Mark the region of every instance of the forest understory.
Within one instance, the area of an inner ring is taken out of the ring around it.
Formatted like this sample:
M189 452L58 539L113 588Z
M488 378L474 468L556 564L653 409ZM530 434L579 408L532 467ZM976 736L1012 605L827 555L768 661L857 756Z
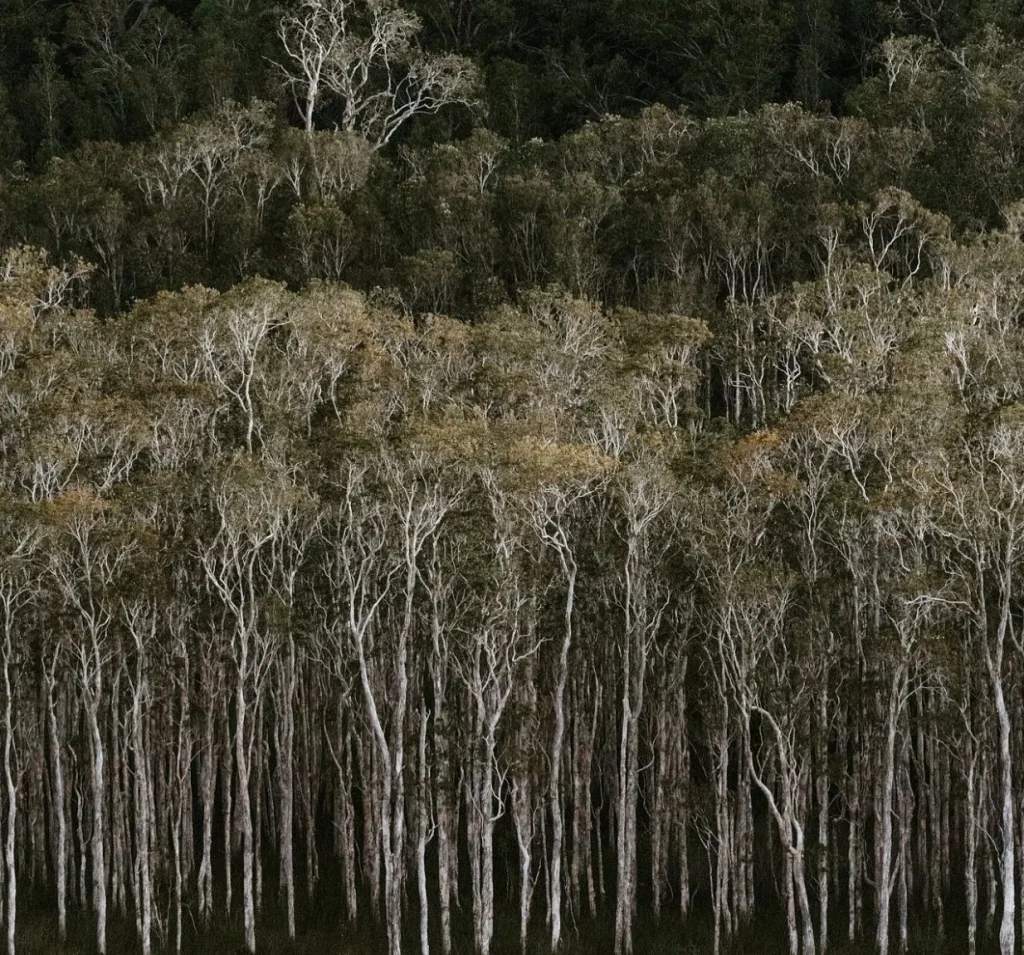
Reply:
M303 905L298 936L289 939L285 912L277 905L268 906L259 921L260 947L276 955L379 955L387 946L386 930L379 924L344 925L330 896L343 888L326 873L315 900ZM18 950L26 955L93 955L96 951L94 921L84 913L71 916L63 942L52 916L53 898L43 892L37 896L30 892L22 907ZM713 950L713 925L710 911L703 910L699 903L684 920L676 911L666 911L658 920L641 918L635 927L634 950L641 955L709 955ZM954 906L948 915L948 928L940 935L929 912L912 913L907 955L960 955L966 926L966 911ZM515 893L503 893L496 906L495 955L545 955L551 950L547 926L534 926L523 948L520 939ZM785 922L779 912L764 911L743 928L722 949L723 955L784 955L787 951ZM187 931L181 951L186 955L234 954L246 951L237 943L243 929L238 913L232 920L218 916L206 929ZM572 918L561 950L568 955L606 955L614 946L614 922L607 918L594 920L585 915L579 919ZM138 951L138 936L130 920L112 920L108 944L110 955L127 955ZM454 914L452 955L474 955L473 934L468 905ZM870 941L852 942L842 937L829 940L828 950L836 955L870 955L874 947ZM418 950L420 940L414 920L405 926L404 943L410 952ZM976 949L982 955L995 955L999 950L996 931ZM154 945L154 955L171 955L174 945ZM435 934L431 944L440 951L441 939Z

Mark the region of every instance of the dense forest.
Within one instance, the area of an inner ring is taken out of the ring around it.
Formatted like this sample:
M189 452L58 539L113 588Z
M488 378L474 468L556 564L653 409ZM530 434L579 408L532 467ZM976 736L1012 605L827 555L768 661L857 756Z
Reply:
M1021 953L1024 940L1024 14L1012 0L374 0L3 0L0 4L0 921L8 952L653 953Z

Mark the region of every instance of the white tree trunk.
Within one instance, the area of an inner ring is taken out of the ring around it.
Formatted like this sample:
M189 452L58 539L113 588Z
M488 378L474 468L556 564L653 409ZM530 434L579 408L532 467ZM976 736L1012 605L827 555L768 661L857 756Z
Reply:
M150 955L152 927L152 885L150 855L149 806L149 770L143 728L143 702L146 692L146 683L141 671L141 662L136 671L136 683L133 704L133 746L135 758L135 799L136 841L138 881L139 886L137 903L140 911L140 942L143 955Z
M817 717L817 767L816 796L818 812L818 850L820 854L817 875L819 899L819 923L818 936L820 943L819 948L821 955L825 955L828 949L829 905L829 870L830 850L829 839L830 815L829 782L827 761L828 757L828 746L827 735L828 705L827 688L823 687L819 697L819 703Z
M5 870L7 953L15 955L17 888L17 875L15 861L15 844L17 819L18 787L14 765L14 734L11 668L11 658L13 650L9 626L6 633L3 651L3 671L5 699L4 722L4 770L7 804L7 811L4 852Z
M218 750L215 732L215 697L211 686L206 697L206 702L200 758L200 787L202 803L202 854L197 879L198 908L201 922L207 925L213 910L213 881L212 870L213 820L218 761Z
M429 955L429 907L426 866L426 848L429 836L429 796L427 762L427 727L428 719L426 707L422 707L417 755L417 772L416 857L417 884L419 907L420 945L421 955Z
M978 921L978 899L977 854L979 827L977 805L977 756L968 732L968 751L966 755L966 799L964 828L965 852L964 869L965 893L967 912L967 947L968 955L976 955L977 949Z
M1014 795L1012 774L1011 727L1009 712L1005 701L1001 674L994 669L992 679L996 710L999 752L999 769L1000 825L1002 836L1000 863L1003 902L999 934L1000 955L1015 955L1015 862Z
M565 732L564 698L568 675L568 665L573 633L573 616L576 576L575 564L568 566L566 599L564 614L564 633L559 659L553 705L554 709L554 729L551 750L549 790L549 808L552 824L550 878L548 887L551 928L551 951L557 951L561 941L562 867L564 840L564 823L561 790L562 760Z
M245 689L245 661L241 660L239 664L235 695L236 703L236 725L234 737L235 761L238 775L237 810L242 830L242 852L243 874L242 882L243 904L243 926L246 948L251 954L256 952L254 881L254 856L255 846L250 798L248 749L245 738L245 731L247 703Z
M56 831L55 864L58 931L61 943L67 938L67 905L66 901L67 881L67 823L65 786L61 739L58 727L54 694L56 682L54 672L56 657L46 674L46 693L47 723L51 753L53 789L51 814L56 817Z
M223 844L225 873L225 914L230 916L233 900L233 840L234 820L233 793L234 761L232 757L233 741L230 725L229 703L230 693L225 693L223 699L223 744L221 752L221 771Z
M289 633L287 651L281 664L279 695L277 710L277 766L280 797L279 840L280 882L285 894L286 915L288 938L295 939L296 927L293 838L294 834L294 715L296 680L294 638Z
M532 897L532 865L533 811L532 780L527 776L513 783L512 799L513 807L513 819L519 855L519 880L520 884L519 903L520 947L522 951L526 952Z
M92 763L92 830L91 843L92 865L92 900L96 916L97 948L99 955L106 955L107 903L107 871L105 861L105 799L104 748L98 713L99 704L98 687L90 690L90 697L86 701L85 710L91 743Z
M899 663L892 677L886 714L885 736L875 818L877 866L876 881L876 955L888 955L890 939L890 905L892 892L896 882L893 861L893 801L896 767L896 744L899 718L906 674L905 664Z

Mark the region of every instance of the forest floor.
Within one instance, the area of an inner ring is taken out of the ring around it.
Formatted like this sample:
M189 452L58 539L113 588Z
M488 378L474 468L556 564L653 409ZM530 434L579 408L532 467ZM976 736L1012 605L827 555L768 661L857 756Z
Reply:
M258 951L267 955L382 955L386 950L383 932L328 924L327 912L318 912L294 941L289 941L281 923L269 917L258 924ZM22 955L95 955L94 924L87 918L69 918L68 939L62 947L55 922L50 917L53 908L32 907L19 918L17 951ZM713 949L710 918L698 914L684 924L676 917L667 917L659 923L640 920L634 936L634 955L710 955ZM722 955L784 955L786 949L784 922L772 914L759 919L729 945L722 945ZM245 950L240 944L241 926L222 920L200 937L194 934L183 945L184 955L242 955ZM600 921L566 929L562 951L566 955L609 955L612 950L612 925ZM961 955L967 948L962 930L943 940L922 924L911 929L908 955ZM518 930L514 912L498 917L492 955L519 955ZM108 955L134 955L140 951L131 923L112 920L108 937ZM453 955L472 955L470 926L455 924ZM867 944L856 945L830 940L829 955L870 955L874 946ZM526 955L547 955L550 949L545 933L538 931L526 950ZM410 924L404 951L419 953L416 925ZM154 955L168 955L174 948L153 944ZM979 955L997 951L994 938L991 947L979 944ZM440 944L432 939L432 945L439 952Z

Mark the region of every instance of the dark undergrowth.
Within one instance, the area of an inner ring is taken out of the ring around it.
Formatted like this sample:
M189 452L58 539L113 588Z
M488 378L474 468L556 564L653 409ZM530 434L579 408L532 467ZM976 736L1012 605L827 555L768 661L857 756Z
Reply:
M297 938L290 941L278 916L269 912L258 924L258 950L269 955L380 955L386 951L382 926L351 928L345 922L339 908L308 912L308 921L301 922ZM19 923L17 951L23 955L95 955L94 922L69 912L68 941L61 945L51 906L25 905ZM634 955L710 955L713 949L711 917L700 912L684 922L676 915L662 917L661 922L639 918L634 936ZM787 951L784 919L775 913L761 916L731 943L722 943L722 955L783 955ZM188 931L183 946L184 955L234 955L243 953L241 918L217 920L206 932ZM565 927L563 955L611 955L613 926L609 920L588 921ZM917 922L911 926L909 955L962 955L966 950L965 932L961 924L952 925L943 939L930 926ZM508 910L497 917L493 955L520 955L516 912ZM112 917L108 932L108 955L134 955L140 951L131 921ZM456 921L453 955L472 955L472 938L464 911ZM874 947L868 943L853 945L834 937L829 944L830 955L870 955ZM527 955L548 955L549 944L541 917L527 948ZM404 951L419 953L418 928L409 924ZM979 944L979 955L988 955L998 950L993 938L990 945ZM154 944L154 955L173 952L173 938L170 945ZM432 951L440 951L439 940L432 938ZM893 951L898 952L898 944L894 938Z
M328 858L322 859L321 880L315 900L307 902L297 883L297 939L288 940L284 913L277 901L277 874L272 866L265 867L262 917L257 920L257 948L260 955L382 955L387 951L383 924L373 922L369 897L359 899L359 927L346 922L338 873ZM18 955L96 955L94 919L69 904L68 938L62 946L55 916L55 896L24 886L19 893ZM684 920L669 898L658 922L649 913L649 900L642 891L634 934L634 955L710 955L713 951L713 923L706 893L696 892L696 909ZM236 882L232 917L217 916L204 931L186 906L182 955L244 955L240 894ZM931 915L912 913L908 926L909 945L907 955L963 955L966 951L966 913L954 909L947 912L945 936L939 934ZM614 896L608 897L604 913L595 920L577 916L569 906L563 913L563 955L611 955L613 950ZM784 912L766 907L735 939L722 941L721 955L787 955ZM497 910L492 955L524 955L519 943L518 898L516 886L500 882L496 887ZM133 918L119 915L109 900L108 955L137 955L140 950ZM830 915L829 955L872 955L874 947L869 938L854 945L846 941L846 905L834 907ZM466 896L453 911L453 955L473 955L470 897ZM525 955L550 955L550 935L544 917L543 894L534 897L534 919ZM402 951L420 955L418 910L411 899ZM980 925L978 955L996 955L998 924L987 935ZM153 955L173 955L174 933L170 937L154 936ZM441 952L437 910L431 912L431 952ZM894 911L892 954L900 955ZM429 889L436 897L437 885L432 882ZM222 887L216 898L223 905Z

